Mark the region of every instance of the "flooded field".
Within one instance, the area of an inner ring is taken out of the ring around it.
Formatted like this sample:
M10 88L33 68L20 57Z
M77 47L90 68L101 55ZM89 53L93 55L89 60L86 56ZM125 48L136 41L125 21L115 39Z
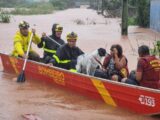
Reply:
M145 116L140 116L130 112L118 108L114 108L104 104L104 103L87 98L68 90L61 89L54 86L49 86L44 83L30 80L23 84L18 84L15 82L16 76L8 74L3 72L1 61L0 64L0 120L23 120L21 116L24 114L28 114L31 113L36 114L43 120L107 120L105 119L112 120L159 120L160 118ZM64 31L62 35L62 39L66 40L65 36L67 32L74 31L79 35L77 45L81 48L86 52L90 52L100 47L104 47L109 51L110 46L115 43L118 43L122 45L124 50L124 54L128 57L129 65L130 70L136 68L137 58L137 49L138 45L144 44L148 45L152 48L154 40L160 38L160 35L150 30L137 27L129 27L129 37L121 36L120 23L120 19L116 18L104 18L96 14L96 11L85 9L68 9L68 10L56 12L56 13L47 15L29 16L13 16L10 24L4 24L0 23L0 42L1 40L0 48L0 52L11 53L13 46L13 37L18 28L18 23L22 20L28 21L31 27L35 27L39 36L43 31L50 35L53 22L54 23L59 23L64 27ZM34 44L34 49L42 55L43 50L38 49ZM84 24L77 25L77 20L82 22Z

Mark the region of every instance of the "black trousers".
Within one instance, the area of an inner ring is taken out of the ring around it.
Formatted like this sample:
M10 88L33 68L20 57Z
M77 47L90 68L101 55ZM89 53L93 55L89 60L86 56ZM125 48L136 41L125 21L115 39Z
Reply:
M116 71L104 71L100 69L97 69L95 72L94 76L97 77L103 78L106 79L110 79L111 80L113 75L117 75L118 77L118 81L121 82L122 76Z
M97 77L104 78L105 79L109 79L109 77L107 73L108 72L105 72L100 69L96 69L94 76Z

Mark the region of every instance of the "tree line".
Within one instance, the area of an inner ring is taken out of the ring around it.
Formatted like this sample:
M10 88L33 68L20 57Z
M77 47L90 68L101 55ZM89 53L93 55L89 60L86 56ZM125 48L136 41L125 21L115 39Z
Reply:
M99 13L104 14L106 10L107 11L110 12L114 16L118 15L118 17L121 17L122 15L122 9L124 0L49 0L49 1L53 6L56 9L65 9L75 7L77 2L89 3L91 9L96 9ZM129 23L130 24L136 24L143 27L147 27L149 26L149 22L150 4L150 0L127 0L128 8L128 13L129 19L128 17ZM0 7L13 7L22 6L26 6L26 4L31 4L32 1L35 1L33 0L0 0Z
M134 22L136 23L133 23L143 27L147 27L149 26L150 4L150 0L127 0L128 8L128 16L134 18ZM90 1L90 5L93 9L97 9L102 15L105 14L105 11L113 11L113 16L121 16L122 14L122 9L124 0L88 0ZM116 14L116 10L120 12ZM115 14L117 15L114 15Z

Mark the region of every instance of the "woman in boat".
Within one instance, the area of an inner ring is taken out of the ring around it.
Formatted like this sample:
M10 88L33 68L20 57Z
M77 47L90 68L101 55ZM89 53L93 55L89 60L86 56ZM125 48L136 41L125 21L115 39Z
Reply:
M76 72L75 65L76 67L77 61L77 57L82 54L84 54L84 53L80 48L76 46L76 44L78 37L76 33L74 32L70 32L72 33L68 33L67 36L67 43L63 45L59 48L58 49L56 53L56 55L52 56L55 58L50 61L51 62L56 66L66 69L71 71ZM55 63L56 61L56 65Z
M126 78L122 80L124 82L130 84L136 85L140 85L146 87L158 89L160 89L160 60L155 57L156 56L151 56L149 52L149 47L145 45L143 45L139 47L138 50L139 57L138 60L137 68L136 72L132 72L132 73L127 80Z
M128 69L127 62L128 62L126 58L123 54L123 52L122 47L118 44L114 44L116 45L112 45L110 49L110 54L107 56L106 57L104 60L103 64L103 68L101 69L96 70L95 75L97 77L99 77L107 79L111 79L117 81L121 81L121 79L128 76Z
M16 57L20 57L24 58L26 57L25 53L27 52L28 47L31 35L33 32L33 37L32 39L33 43L37 44L40 43L41 39L39 37L36 33L36 30L34 29L31 30L33 31L29 31L29 24L25 21L23 21L19 23L19 32L18 30L14 37L14 49L12 53L12 55ZM29 59L32 60L38 61L40 60L40 56L34 51L32 50L34 49L30 48L29 55Z
M63 27L58 24L53 24L52 29L52 36L51 34L48 38L44 32L41 39L41 41L38 45L39 48L43 48L44 51L43 56L43 61L44 63L48 63L49 61L53 56L54 55L56 54L56 51L60 46L61 45L65 44L64 40L61 39L61 35L63 30Z

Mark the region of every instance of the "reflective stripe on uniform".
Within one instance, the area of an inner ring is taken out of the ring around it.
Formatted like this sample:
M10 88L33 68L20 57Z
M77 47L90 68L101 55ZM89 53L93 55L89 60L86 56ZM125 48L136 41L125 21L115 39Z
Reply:
M68 71L76 73L78 71L75 69L71 69Z
M45 42L43 40L43 49L45 46Z
M43 48L45 52L52 53L54 53L55 55L56 51L57 50L52 50L44 48Z
M59 63L65 64L71 62L71 60L61 60L57 57L59 56L53 55L53 58L55 58L56 62Z
M56 54L56 50L53 50L45 48L45 42L43 42L43 50L46 52Z

